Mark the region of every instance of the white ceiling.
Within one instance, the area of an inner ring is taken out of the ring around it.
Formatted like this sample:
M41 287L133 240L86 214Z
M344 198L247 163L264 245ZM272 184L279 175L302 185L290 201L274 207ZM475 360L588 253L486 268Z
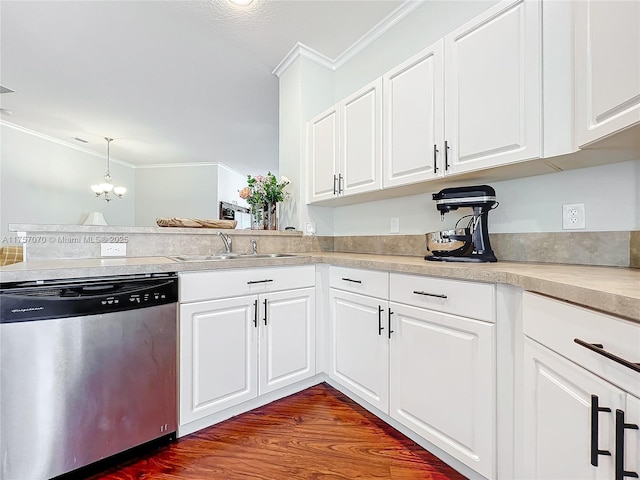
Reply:
M256 174L278 169L278 78L271 72L298 41L333 60L399 6L404 0L256 0L248 7L237 7L224 0L194 1L43 1L1 0L0 5L0 84L17 92L1 95L1 107L13 112L2 120L102 153L106 152L105 136L115 138L111 146L112 157L136 165L174 163L217 162L225 164L244 174ZM84 145L74 141L75 136L89 141Z

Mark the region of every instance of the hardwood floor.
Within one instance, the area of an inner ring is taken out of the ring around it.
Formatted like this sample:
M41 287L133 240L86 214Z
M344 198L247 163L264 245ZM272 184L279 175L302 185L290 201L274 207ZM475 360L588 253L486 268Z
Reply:
M102 479L121 480L144 479L172 480L179 479L269 480L292 479L326 480L351 479L432 480L462 479L466 478L327 384L321 384L309 389L185 437L150 454L91 477L92 480Z

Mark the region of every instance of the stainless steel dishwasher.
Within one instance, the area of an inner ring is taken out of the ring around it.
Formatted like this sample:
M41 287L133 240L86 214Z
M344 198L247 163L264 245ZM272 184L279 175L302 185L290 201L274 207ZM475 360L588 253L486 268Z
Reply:
M63 474L157 438L174 434L177 428L176 349L178 279L173 274L84 279L80 281L27 282L0 285L0 366L0 478L4 480L46 479Z

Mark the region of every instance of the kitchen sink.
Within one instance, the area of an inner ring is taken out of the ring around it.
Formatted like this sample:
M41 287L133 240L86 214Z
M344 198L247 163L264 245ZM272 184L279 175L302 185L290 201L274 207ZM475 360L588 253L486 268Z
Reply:
M278 258L293 257L298 256L297 254L275 253L270 253L266 254L249 254L241 256L244 258Z
M227 253L211 255L202 255L194 254L175 256L171 257L172 259L180 261L209 261L224 260L236 258L242 256L241 254Z
M185 262L192 261L216 261L238 259L259 259L280 258L293 257L297 256L296 254L278 253L252 254L226 253L210 255L193 254L176 256L169 257L177 261Z

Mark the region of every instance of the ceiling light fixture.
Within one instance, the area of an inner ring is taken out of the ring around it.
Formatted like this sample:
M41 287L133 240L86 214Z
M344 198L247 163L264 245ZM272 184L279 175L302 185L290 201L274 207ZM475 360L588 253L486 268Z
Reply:
M91 190L95 193L96 197L101 197L107 202L111 201L110 193L113 193L117 198L121 198L125 194L127 189L121 186L114 186L112 182L111 183L112 178L110 174L110 144L113 140L112 138L104 137L107 142L107 164L106 173L104 176L104 181L98 184L91 185Z
M239 6L246 6L252 3L253 0L228 0L232 3Z

